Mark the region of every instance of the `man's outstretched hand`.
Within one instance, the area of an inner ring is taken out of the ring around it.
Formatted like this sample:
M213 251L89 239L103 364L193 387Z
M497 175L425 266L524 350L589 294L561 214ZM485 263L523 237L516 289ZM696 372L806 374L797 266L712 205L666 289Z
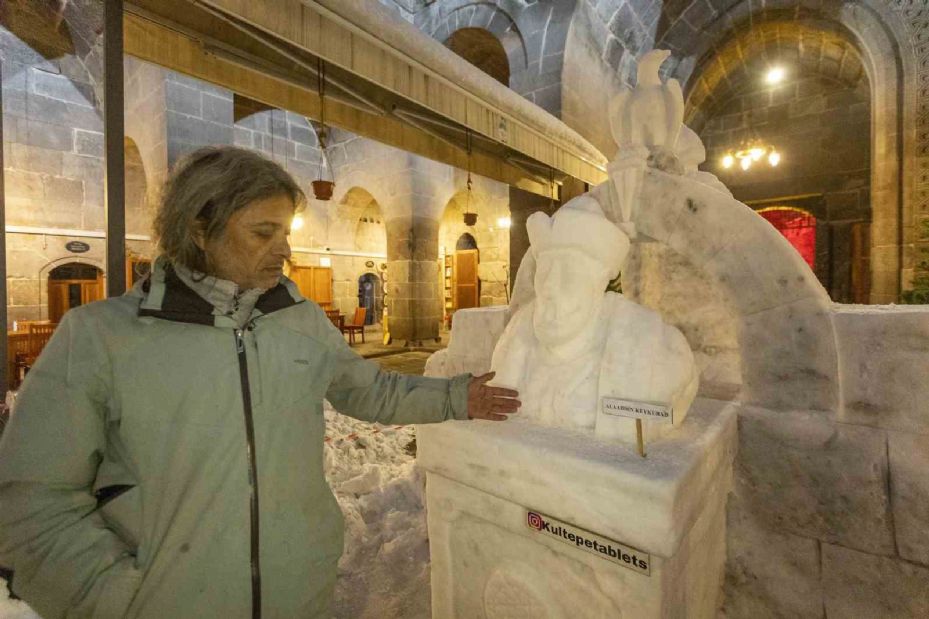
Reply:
M522 403L517 398L519 394L516 390L500 387L489 386L485 384L495 377L494 371L483 375L472 378L468 387L468 413L470 418L501 421L507 419L507 415L516 411Z

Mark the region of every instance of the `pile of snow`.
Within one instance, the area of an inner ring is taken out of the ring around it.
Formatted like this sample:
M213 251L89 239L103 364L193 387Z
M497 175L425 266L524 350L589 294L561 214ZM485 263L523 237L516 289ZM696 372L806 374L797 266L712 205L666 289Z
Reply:
M424 506L424 481L422 473L415 467L410 447L415 437L412 426L388 427L367 424L338 414L326 405L327 439L324 455L326 474L345 517L345 547L339 570L333 611L336 618L418 619L431 617L429 553Z
M422 619L430 617L429 552L423 503L424 478L414 466L411 444L415 440L412 426L382 426L363 423L337 413L326 404L327 435L324 453L326 474L345 517L345 549L339 568L333 612L336 618L369 619ZM40 619L24 602L9 599L6 583L0 580L0 619Z

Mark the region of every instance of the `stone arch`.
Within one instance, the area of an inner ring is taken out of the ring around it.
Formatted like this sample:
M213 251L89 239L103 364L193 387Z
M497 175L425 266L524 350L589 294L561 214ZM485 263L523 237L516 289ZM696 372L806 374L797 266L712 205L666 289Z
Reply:
M522 34L514 19L504 10L489 2L471 2L451 9L429 34L446 45L455 33L464 29L478 29L488 33L498 40L505 52L509 63L509 68L512 73L528 68L529 62L527 48Z
M384 245L386 249L386 230L384 226L383 214L380 205L371 193L365 188L356 185L349 188L340 198L337 203L330 207L330 226L329 237L331 246L358 249L357 245L360 231L359 224L368 224L361 219L372 217L376 220L370 225L385 230L385 238Z
M455 253L460 239L466 234L471 238L479 252L478 276L480 280L480 306L504 304L508 302L509 256L509 238L508 230L499 228L497 220L510 214L501 211L490 194L485 192L478 187L472 191L469 199L467 190L459 190L448 199L439 224L438 241L440 248L440 254L451 255ZM477 221L474 226L467 226L464 221L465 211L477 214Z
M832 79L849 82L859 80L869 88L871 116L870 193L871 245L869 262L871 274L870 299L872 303L896 302L903 286L903 273L908 266L903 255L912 216L905 213L905 196L900 187L900 172L905 162L904 132L900 130L903 112L897 93L906 90L896 41L875 12L863 7L841 9L840 3L828 1L818 9L800 7L792 11L768 10L749 16L747 3L739 3L731 9L728 21L716 16L707 16L703 23L709 35L690 42L681 37L681 26L672 26L662 35L659 43L677 51L685 61L668 67L670 73L684 81L687 101L686 122L699 131L718 105L743 82L752 69L754 60L791 52L797 63L817 62L817 72Z
M457 30L445 41L445 45L458 55L506 86L510 84L510 66L506 51L500 41L488 31L480 28L467 27Z
M96 269L100 274L105 285L107 276L105 258L98 258L92 255L67 254L51 260L41 267L38 274L39 284L39 295L38 302L40 319L49 319L49 281L52 271L59 267L73 263L90 266ZM105 297L105 290L101 290L101 298Z
M461 250L480 249L476 240L470 233L465 232L460 235L457 240L455 246L456 251Z
M697 63L685 87L687 94L685 123L699 133L709 112L720 105L765 66L773 62L789 63L833 81L853 86L867 79L861 52L854 43L851 33L835 24L820 21L804 22L767 21L750 28L744 28L734 34Z
M450 0L430 4L415 12L413 23L434 38L444 42L456 31L463 28L481 28L493 34L501 43L506 51L511 72L510 88L559 118L562 110L562 71L571 17L577 3L573 0L551 0L547 2L526 3L513 0Z
M145 234L151 232L152 222L152 205L151 201L152 193L147 171L140 150L135 141L127 135L124 140L125 198L126 230L132 234Z
M655 47L670 48L679 59L667 67L669 73L688 84L696 67L726 40L744 30L762 27L767 22L817 25L845 33L861 55L861 61L870 82L872 117L871 203L873 216L871 261L872 269L871 303L896 302L912 274L915 260L909 249L918 243L914 230L920 206L929 205L929 191L919 192L917 186L929 187L929 174L919 172L919 166L929 169L926 157L920 158L919 149L929 152L929 132L919 138L916 129L919 116L909 111L917 108L919 75L923 76L923 89L929 94L929 67L917 68L914 31L927 24L925 15L906 9L905 3L890 3L871 0L854 4L838 0L804 0L787 9L763 8L746 0L740 0L724 12L667 10L662 15L664 25L657 32ZM923 102L923 118L929 105Z

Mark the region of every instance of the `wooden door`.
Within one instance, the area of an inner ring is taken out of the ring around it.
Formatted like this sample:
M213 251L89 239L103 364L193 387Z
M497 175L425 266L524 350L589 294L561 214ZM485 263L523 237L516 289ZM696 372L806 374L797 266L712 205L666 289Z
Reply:
M290 277L296 284L301 294L306 298L312 300L324 308L329 308L332 304L332 271L329 267L299 266L293 266L290 272Z
M69 289L67 280L57 281L48 281L48 317L51 322L57 323L61 321L61 318L69 308L68 295Z
M479 250L461 250L455 252L453 274L454 309L461 309L478 307L480 300L480 286L478 276Z
M868 304L870 297L870 253L871 249L870 228L870 222L858 222L851 224L851 302L858 304Z
M332 290L332 270L328 267L312 267L312 276L314 296L313 298L321 307L331 307L333 299Z
M95 280L48 280L48 317L50 322L58 324L66 311L75 307L103 299L105 287L102 272Z

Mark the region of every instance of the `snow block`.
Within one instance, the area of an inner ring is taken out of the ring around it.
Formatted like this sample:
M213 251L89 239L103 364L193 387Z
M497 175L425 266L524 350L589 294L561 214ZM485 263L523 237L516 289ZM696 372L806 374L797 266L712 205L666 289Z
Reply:
M433 616L442 618L518 616L549 617L716 617L725 559L725 508L736 444L736 407L729 403L698 398L677 434L649 445L645 460L626 445L600 442L588 434L530 424L514 418L506 422L451 422L418 428L418 464L427 471L427 505L432 567Z

